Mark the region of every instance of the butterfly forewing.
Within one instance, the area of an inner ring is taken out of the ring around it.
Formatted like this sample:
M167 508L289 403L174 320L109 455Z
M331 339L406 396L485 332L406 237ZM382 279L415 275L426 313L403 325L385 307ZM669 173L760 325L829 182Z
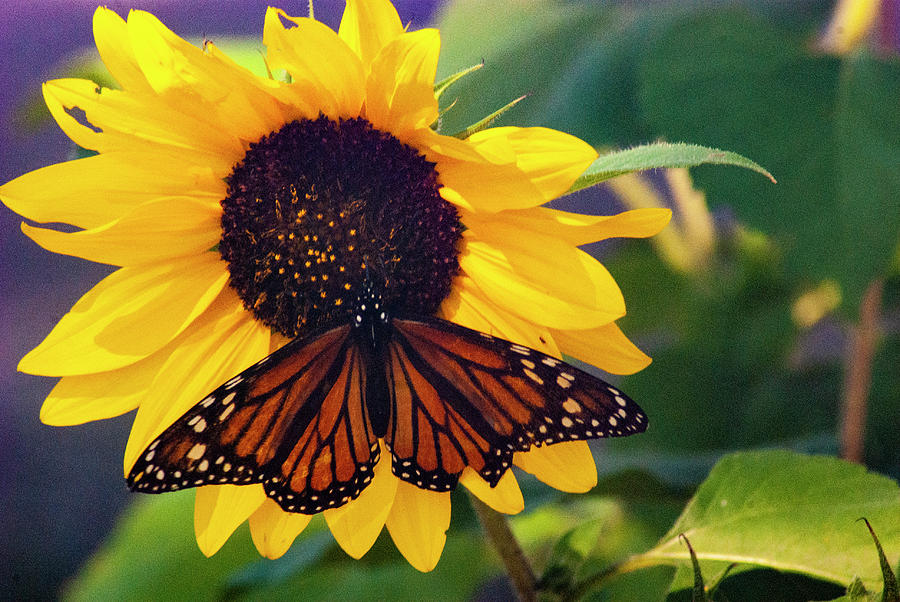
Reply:
M438 319L417 317L413 319L395 319L387 369L392 385L392 417L386 439L392 451L394 474L423 488L448 489L455 485L463 467L470 466L494 486L509 467L514 452L563 441L627 435L646 430L647 417L636 404L615 387L560 360L531 349Z
M351 325L344 325L292 342L238 375L202 400L148 446L128 475L129 486L136 491L160 492L207 484L263 484L268 494L286 510L313 513L318 506L339 505L344 498L357 496L378 458L377 442L360 409L354 412L347 408L360 405L358 398L348 405L347 398L357 396L363 375Z

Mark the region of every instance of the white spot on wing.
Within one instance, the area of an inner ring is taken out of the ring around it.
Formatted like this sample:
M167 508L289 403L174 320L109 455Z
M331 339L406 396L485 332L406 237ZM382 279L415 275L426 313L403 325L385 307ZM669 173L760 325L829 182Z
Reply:
M230 414L231 414L235 407L235 405L231 404L226 407L224 411L220 414L219 419L220 422L225 421Z
M537 374L527 368L523 370L523 371L526 376L539 385L542 385L544 382Z
M569 413L577 413L581 411L581 407L580 404L570 397L563 403L563 409Z
M197 460L201 458L204 454L206 450L206 445L201 443L197 443L191 448L187 454L187 457L192 460Z

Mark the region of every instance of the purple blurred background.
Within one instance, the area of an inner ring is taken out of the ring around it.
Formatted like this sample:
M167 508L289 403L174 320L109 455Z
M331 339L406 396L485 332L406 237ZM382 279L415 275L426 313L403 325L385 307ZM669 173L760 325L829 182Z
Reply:
M110 271L109 267L42 251L19 231L20 218L0 204L0 371L0 560L0 599L47 599L55 597L63 580L71 576L101 541L130 497L122 477L122 456L132 416L74 427L56 428L43 425L38 419L40 407L56 380L17 373L16 366L22 355L39 343L57 321L85 291ZM35 130L22 124L21 113L26 103L40 97L40 82L65 75L66 59L93 47L92 13L101 2L84 0L30 1L13 0L0 9L0 55L3 65L0 75L0 183L32 170L67 159L74 148L54 124ZM199 0L190 3L171 0L110 1L103 3L125 17L129 8L149 9L180 36L197 37L253 36L261 40L265 2L260 0L230 2ZM394 0L402 19L416 28L430 23L438 0ZM344 4L342 0L316 0L316 18L336 28ZM276 5L295 15L306 14L307 0L290 0Z

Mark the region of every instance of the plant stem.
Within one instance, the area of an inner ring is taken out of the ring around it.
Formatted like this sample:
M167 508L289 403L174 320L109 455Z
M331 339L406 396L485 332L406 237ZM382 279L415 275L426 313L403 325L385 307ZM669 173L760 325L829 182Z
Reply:
M867 398L871 381L872 366L879 330L878 326L883 285L881 278L872 281L866 290L861 301L859 321L853 332L846 358L841 423L841 458L861 464L864 458L865 425L867 412Z
M470 493L469 498L473 507L484 530L500 557L506 568L507 573L519 597L522 602L533 602L537 600L536 579L532 569L521 547L510 529L505 516L492 509L475 496Z

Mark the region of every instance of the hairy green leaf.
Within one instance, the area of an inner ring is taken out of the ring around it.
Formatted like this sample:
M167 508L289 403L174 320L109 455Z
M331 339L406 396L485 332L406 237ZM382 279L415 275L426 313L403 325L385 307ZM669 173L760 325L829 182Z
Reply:
M774 177L765 169L751 160L732 152L685 143L668 143L661 142L609 153L598 158L587 169L574 183L569 192L573 192L599 183L616 176L632 172L657 168L684 168L707 164L733 165L747 168L762 174L775 183Z

